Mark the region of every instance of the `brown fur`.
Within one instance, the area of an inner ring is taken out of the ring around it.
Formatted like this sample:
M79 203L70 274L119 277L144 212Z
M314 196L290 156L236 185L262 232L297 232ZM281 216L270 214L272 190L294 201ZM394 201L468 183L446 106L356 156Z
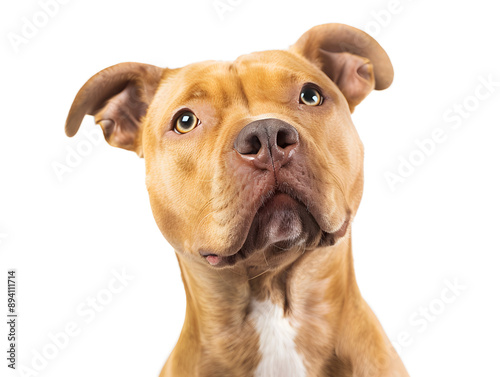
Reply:
M245 55L232 62L203 62L172 70L130 63L113 67L95 76L79 93L68 117L67 132L70 136L76 133L84 113L97 115L111 144L134 150L145 158L147 176L146 181L154 216L160 229L177 254L187 297L186 319L177 345L163 368L161 376L220 377L252 376L260 360L259 337L249 316L251 299L268 299L280 306L297 329L296 348L303 357L309 377L404 377L408 375L376 318L362 298L355 280L350 239L352 221L360 203L363 187L363 146L351 121L350 112L373 89L384 89L392 82L392 67L384 51L374 40L358 30L342 25L331 24L312 28L288 51L268 51ZM297 191L322 230L334 235L335 243L324 246L320 234L312 236L307 245L290 245L282 252L276 244L254 251L232 267L219 268L210 266L200 252L229 256L241 248L253 217L275 179ZM293 125L301 137L292 161L273 172L259 170L244 162L233 147L234 140L247 124L262 118L276 118ZM179 135L172 131L172 122L181 109L190 109L202 122L190 133ZM310 82L318 84L325 99L321 106L309 107L297 101L303 84ZM127 93L134 95L127 118L121 112Z

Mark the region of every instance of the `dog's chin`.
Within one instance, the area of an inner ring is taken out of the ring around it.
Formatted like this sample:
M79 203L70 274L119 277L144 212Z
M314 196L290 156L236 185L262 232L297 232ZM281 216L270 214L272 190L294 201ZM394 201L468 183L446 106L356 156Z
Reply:
M314 217L302 202L283 192L276 192L267 198L256 213L250 226L242 247L235 254L228 256L221 256L213 254L204 255L209 264L215 267L224 267L233 266L244 261L250 266L265 263L268 267L272 261L278 263L287 259L287 252L293 252L297 256L302 254L305 250L321 246L333 245L335 239L333 234L323 232Z

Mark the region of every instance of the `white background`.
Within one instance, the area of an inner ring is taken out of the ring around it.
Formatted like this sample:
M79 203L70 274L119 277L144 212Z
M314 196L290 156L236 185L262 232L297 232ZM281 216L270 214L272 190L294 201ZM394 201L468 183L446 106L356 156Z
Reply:
M404 339L400 352L411 376L500 376L498 361L500 328L499 225L499 180L500 144L499 117L500 86L480 90L481 99L473 99L482 79L500 82L500 25L493 1L378 0L374 1L290 1L233 0L233 7L220 18L211 1L123 1L71 0L58 8L36 34L15 49L9 39L13 33L21 36L25 18L32 21L42 9L37 0L3 2L0 12L1 43L0 212L0 300L2 323L6 322L6 269L17 268L19 327L18 362L31 368L36 353L48 352L52 358L34 376L156 376L174 345L183 323L185 304L183 286L174 252L162 237L151 214L144 181L144 162L135 155L100 142L59 180L53 169L55 163L65 164L71 151L89 144L84 132L69 140L63 131L66 115L78 90L94 73L116 63L132 60L170 68L208 59L231 60L244 53L261 50L286 48L311 26L329 22L343 22L367 31L387 50L395 68L395 82L387 91L372 93L352 116L365 146L365 194L353 228L355 266L359 287L392 340ZM440 127L447 140L437 146L404 181L391 190L384 174L397 171L400 159L418 155L416 142L430 137ZM124 267L133 278L90 323L76 311L89 298L100 294ZM80 332L54 353L51 337L73 322ZM4 323L0 332L0 376L11 375L6 367L7 329ZM442 289L455 280L463 287L450 303L441 302ZM451 122L442 118L463 102L470 111ZM411 318L423 320L418 309L429 308L435 315L422 327L411 323ZM82 131L94 130L93 119L86 117Z

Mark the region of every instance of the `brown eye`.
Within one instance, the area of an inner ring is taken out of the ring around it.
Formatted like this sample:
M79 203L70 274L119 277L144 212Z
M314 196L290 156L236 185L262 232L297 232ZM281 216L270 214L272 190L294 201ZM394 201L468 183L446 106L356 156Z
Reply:
M192 112L188 111L186 111L179 115L175 123L175 127L174 128L175 132L180 133L178 134L183 134L187 133L191 131L199 124L199 120L198 119Z
M322 104L323 100L323 98L319 92L319 91L311 87L304 87L301 92L300 95L300 102L309 106L318 106Z

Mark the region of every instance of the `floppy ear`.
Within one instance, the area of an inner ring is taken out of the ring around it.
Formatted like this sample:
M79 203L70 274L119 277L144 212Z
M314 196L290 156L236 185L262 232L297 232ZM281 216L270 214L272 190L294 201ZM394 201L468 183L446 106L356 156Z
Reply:
M142 120L154 95L163 73L163 69L150 65L138 63L122 63L107 68L101 71L88 80L78 93L70 109L66 122L65 130L67 135L71 137L77 133L85 114L93 115L96 123L100 125L107 141L110 145L134 151L142 158L142 151L141 138L142 132Z
M351 112L373 89L380 90L386 89L392 83L394 72L389 57L383 49L372 37L360 30L346 25L333 23L316 26L308 31L291 47L291 51L299 54L306 58L321 69L341 90L348 102Z

